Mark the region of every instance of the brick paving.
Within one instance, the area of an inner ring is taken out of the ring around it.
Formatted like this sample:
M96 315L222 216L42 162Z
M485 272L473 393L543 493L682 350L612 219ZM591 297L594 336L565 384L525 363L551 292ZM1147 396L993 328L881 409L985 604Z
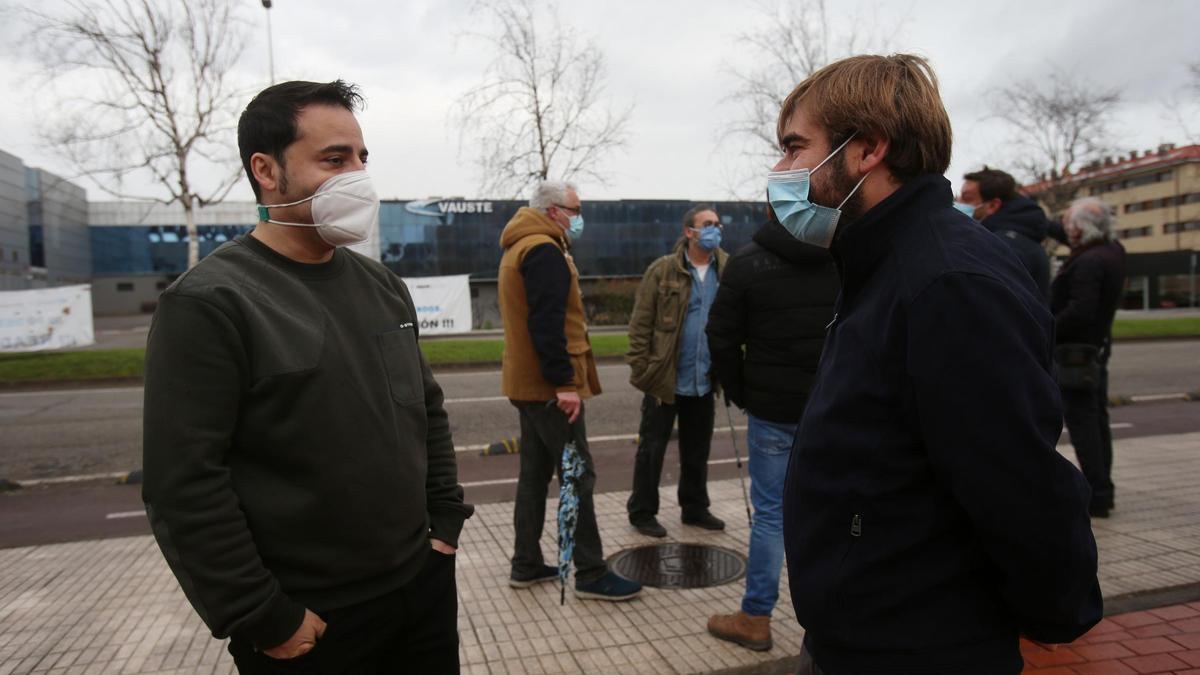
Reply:
M560 607L557 586L512 590L505 583L511 544L511 503L482 505L464 530L458 562L462 672L474 675L516 673L783 673L799 651L803 633L793 617L785 575L773 628L776 646L770 653L755 653L711 638L704 629L707 615L737 609L745 584L739 582L708 589L673 591L649 589L641 600L618 604L581 601L571 597ZM184 598L150 536L0 550L0 675L35 673L77 674L104 673L232 673L233 667L222 642L212 639ZM1112 519L1094 522L1101 553L1101 582L1106 598L1116 602L1160 589L1200 583L1200 433L1118 440L1115 471L1119 506ZM1077 643L1048 651L1030 643L1023 646L1032 673L1185 672L1200 668L1200 607L1195 602L1112 616ZM662 519L672 540L712 544L744 552L749 540L741 491L736 479L711 484L714 512L728 522L727 532L713 533L680 525L673 487L664 488ZM607 553L655 541L638 535L625 523L625 492L597 495L598 516ZM543 548L549 557L555 553L552 503Z
M1200 601L1111 616L1105 619L1087 634L1072 644L1049 649L1023 640L1021 648L1026 662L1025 673L1039 675L1100 674L1117 675L1151 673L1169 673L1200 675Z

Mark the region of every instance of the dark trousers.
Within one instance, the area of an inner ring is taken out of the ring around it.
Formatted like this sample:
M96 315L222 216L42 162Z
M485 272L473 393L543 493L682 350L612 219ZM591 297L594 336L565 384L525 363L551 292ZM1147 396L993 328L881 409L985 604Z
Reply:
M1111 478L1112 452L1112 442L1107 403L1107 366L1102 362L1100 382L1096 388L1078 389L1062 389L1062 398L1066 425L1082 471L1092 490L1091 503L1093 507L1112 507L1114 502L1114 488Z
M711 393L699 397L677 396L674 404L663 403L649 394L643 398L632 491L627 503L627 508L630 522L635 524L655 517L659 510L659 487L665 453L676 418L679 420L679 449L681 465L678 498L684 520L708 513L710 503L707 491L707 473L714 422L714 397Z
M327 624L326 632L309 653L293 659L273 659L258 651L248 642L233 637L228 648L241 674L354 674L382 675L396 673L431 674L453 674L459 672L457 617L457 599L454 557L432 551L418 576L401 588L378 598L344 608L316 612Z
M577 486L579 505L574 554L576 583L586 583L598 579L607 572L595 511L593 496L596 477L594 463L588 448L583 410L573 425L568 425L566 415L552 403L511 401L519 411L521 432L520 451L520 467L514 511L515 542L511 573L513 579L528 579L537 575L545 563L540 542L544 526L549 483L555 475L561 476L561 465L564 446L568 440L573 440L584 463L584 472Z

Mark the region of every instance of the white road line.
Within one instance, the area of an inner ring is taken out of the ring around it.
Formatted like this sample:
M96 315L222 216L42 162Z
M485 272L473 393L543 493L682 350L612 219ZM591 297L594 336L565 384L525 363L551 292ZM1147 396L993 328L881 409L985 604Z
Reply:
M0 398L34 397L43 396L59 396L116 393L121 393L141 390L142 386L129 386L131 387L109 388L94 388L50 390L24 391L6 392L0 393Z
M105 473L57 477L37 479L23 480L16 481L23 486L31 486L83 482L97 480L114 480L121 479L128 475L128 472L114 472L110 473Z
M621 434L619 435L608 435L587 437L589 444L596 443L624 441L632 441L638 438L638 434ZM475 445L459 446L455 448L455 453L476 452L485 450L492 444L477 444ZM724 434L728 435L729 429L727 426L714 429L714 434ZM735 426L734 431L747 431L747 426Z
M464 488L496 485L517 484L518 478L508 478L502 479L467 482L461 484ZM727 459L711 460L707 463L711 465L722 464L731 464L736 462L737 458L731 458Z
M1117 423L1110 423L1110 429L1122 429L1131 428L1135 426L1133 423L1128 423L1121 422Z
M142 509L137 511L131 511L110 513L105 516L106 520L122 519L129 518L142 517L146 516L146 512Z
M1140 395L1130 396L1131 400L1135 402L1149 402L1179 399L1183 399L1187 397L1187 393L1173 393L1171 394L1160 394Z
M445 399L443 403L448 404L474 403L481 402L506 401L509 399L504 396L489 396L489 397L455 398Z

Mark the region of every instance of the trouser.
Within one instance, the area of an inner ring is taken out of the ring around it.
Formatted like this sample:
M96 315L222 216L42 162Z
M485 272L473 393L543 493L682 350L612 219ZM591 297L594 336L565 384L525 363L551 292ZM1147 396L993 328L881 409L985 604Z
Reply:
M424 566L415 578L402 587L378 598L343 608L317 612L327 625L325 634L308 653L293 659L274 659L256 650L249 642L233 637L228 648L240 673L251 675L281 674L358 675L405 673L422 674L450 674L459 672L455 557L430 550Z
M1112 451L1106 397L1102 398L1101 391L1105 389L1106 372L1098 388L1074 389L1062 389L1062 398L1066 425L1082 471L1091 488L1091 507L1112 507L1114 498L1114 490L1111 478Z
M629 519L632 523L642 522L656 516L659 509L659 487L664 456L677 415L679 420L679 449L681 466L678 497L684 519L701 516L708 513L710 503L707 491L707 473L714 422L714 396L711 392L701 397L677 396L674 404L663 403L649 394L643 398L632 491L627 503Z
M747 437L749 463L748 470L751 480L750 498L754 509L750 540L746 579L746 589L741 608L745 613L756 616L769 616L777 603L779 592L779 583L784 556L782 499L789 458L797 424L772 423L749 414Z
M798 659L798 667L794 675L825 675L824 671L817 665L808 651L806 646L802 646L802 649Z
M520 465L514 513L515 543L511 566L512 579L529 579L540 573L545 564L540 542L544 526L546 502L551 478L561 474L563 449L568 440L573 440L584 464L584 471L577 484L579 502L574 553L576 583L586 583L596 580L607 572L595 511L593 496L596 477L593 459L588 447L583 409L573 426L568 424L566 415L551 402L510 401L519 411L521 435L519 459Z

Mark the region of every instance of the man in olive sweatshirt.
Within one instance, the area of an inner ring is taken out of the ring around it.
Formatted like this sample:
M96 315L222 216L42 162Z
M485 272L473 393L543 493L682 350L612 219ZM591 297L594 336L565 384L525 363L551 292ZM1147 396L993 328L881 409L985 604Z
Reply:
M473 508L464 503L442 392L417 346L416 311L405 283L379 263L346 249L377 231L378 201L364 168L367 152L354 111L362 100L355 87L339 80L331 83L286 82L260 92L241 115L238 132L240 154L260 209L255 230L221 246L162 293L150 332L146 362L143 496L156 540L188 599L216 638L231 637L229 649L240 672L384 673L403 668L422 673L458 672L457 605L454 559L459 532Z

